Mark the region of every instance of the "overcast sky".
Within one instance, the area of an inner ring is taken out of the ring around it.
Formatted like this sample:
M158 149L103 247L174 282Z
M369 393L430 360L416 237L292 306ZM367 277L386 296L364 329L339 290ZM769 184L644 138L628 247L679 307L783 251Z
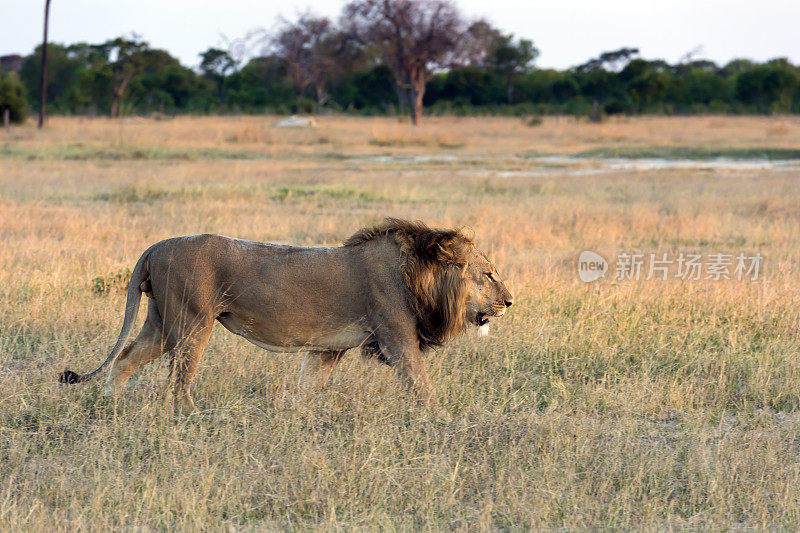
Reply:
M699 56L721 63L741 57L762 61L776 57L787 57L795 64L800 64L800 0L564 0L560 1L508 0L455 0L467 18L484 17L503 30L532 40L541 51L537 66L561 69L579 64L601 52L627 46L640 48L643 57L674 62L690 51L701 47ZM221 33L230 38L241 37L254 28L273 28L279 15L291 18L305 8L336 19L345 2L341 0L310 0L295 4L274 1L140 0L132 1L86 0L51 0L50 41L59 43L98 42L134 31L155 47L166 49L188 66L197 67L199 52L222 43ZM44 0L0 0L0 55L15 53L29 54L40 40Z

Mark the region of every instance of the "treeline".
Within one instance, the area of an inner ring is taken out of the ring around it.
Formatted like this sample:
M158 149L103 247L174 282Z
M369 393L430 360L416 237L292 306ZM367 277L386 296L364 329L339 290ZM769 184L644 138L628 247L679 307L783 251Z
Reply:
M421 118L423 105L429 114L568 114L598 116L603 114L800 113L800 68L781 58L758 64L741 58L720 66L708 60L688 59L676 64L640 58L637 48L626 48L606 53L568 70L538 69L534 65L538 52L531 41L505 34L484 21L468 23L448 0L357 0L345 6L341 25L309 14L282 23L277 32L256 37L261 53L245 62L241 61L243 42L231 44L230 49L210 48L199 55L199 69L187 68L166 51L153 48L135 36L123 37L97 44L48 44L47 108L49 113L102 115L174 113L252 113L343 112L357 114L397 114L410 112L415 123ZM14 72L0 77L0 108L5 94L24 95L29 110L39 110L41 48L23 60L17 85Z
M468 66L433 75L423 100L430 113L465 114L589 114L595 101L606 114L627 113L689 114L700 113L800 113L800 68L780 58L762 64L740 59L721 66L703 59L671 66L664 61L633 58L617 71L601 66L589 69L575 68L562 71L530 68L518 75L509 104L507 80L492 68ZM297 98L283 60L274 56L252 58L244 67L221 77L188 69L166 51L148 48L141 52L142 70L130 79L122 106L124 114L179 113L287 113L316 111L317 104L312 87L305 87ZM82 44L68 46L50 44L49 53L48 111L59 114L110 114L114 97L113 66L105 59L90 59ZM397 114L405 111L393 76L386 66L378 64L327 83L328 98L322 108L361 114ZM38 111L40 53L38 49L23 62L20 75L30 109Z

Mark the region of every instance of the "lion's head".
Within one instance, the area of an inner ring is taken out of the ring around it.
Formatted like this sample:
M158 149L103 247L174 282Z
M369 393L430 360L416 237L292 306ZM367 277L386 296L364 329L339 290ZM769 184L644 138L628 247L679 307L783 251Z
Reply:
M502 316L513 303L513 297L501 280L497 270L485 254L477 250L472 239L461 230L443 230L430 228L423 223L387 218L380 225L360 230L347 240L344 245L356 245L383 235L392 235L400 247L403 258L402 268L409 295L409 301L416 314L419 343L422 350L440 345L461 332L468 326L473 325L485 334L490 318Z
M467 320L478 328L480 333L484 335L488 333L488 327L490 319L504 315L507 308L513 304L514 298L506 287L493 263L480 251L474 249L467 266L466 275L469 279L467 301Z

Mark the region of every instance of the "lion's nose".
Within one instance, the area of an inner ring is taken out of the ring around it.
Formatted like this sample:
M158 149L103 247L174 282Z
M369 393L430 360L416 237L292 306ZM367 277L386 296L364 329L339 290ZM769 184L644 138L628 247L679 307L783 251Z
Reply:
M505 302L506 307L510 307L513 305L514 301L513 297L510 298L505 300L504 304Z

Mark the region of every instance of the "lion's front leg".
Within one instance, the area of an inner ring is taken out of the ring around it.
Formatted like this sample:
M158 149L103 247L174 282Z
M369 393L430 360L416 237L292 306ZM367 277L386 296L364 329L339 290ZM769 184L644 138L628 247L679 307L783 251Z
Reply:
M307 351L304 356L299 378L298 387L303 390L319 390L325 387L333 370L343 355L345 351Z
M380 355L379 360L388 364L396 369L401 384L415 393L425 405L438 406L438 401L426 369L422 360L422 353L414 342L394 342L390 341L380 343Z
M412 349L410 348L403 351L399 357L397 363L397 369L399 377L405 386L414 391L423 403L434 406L438 404L438 400L435 394L434 390L418 349Z

